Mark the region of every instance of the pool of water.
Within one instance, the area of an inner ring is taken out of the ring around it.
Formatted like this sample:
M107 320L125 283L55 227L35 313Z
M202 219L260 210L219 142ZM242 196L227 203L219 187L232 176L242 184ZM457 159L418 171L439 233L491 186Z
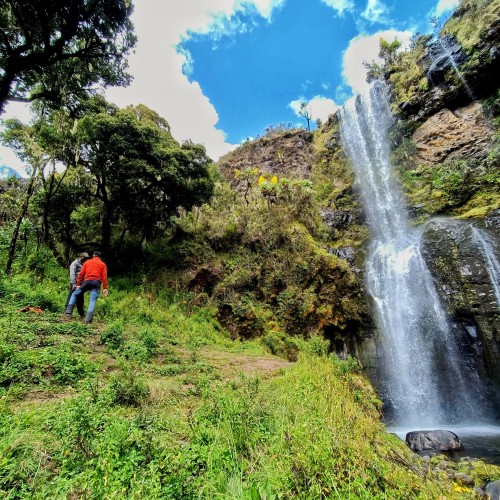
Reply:
M463 457L479 458L489 463L495 464L500 466L500 426L492 425L480 425L476 426L461 426L439 427L439 429L452 431L459 437L464 447L464 451L444 453L452 459L457 461ZM430 429L421 429L398 427L389 427L388 431L397 434L404 442L407 432L418 430L432 430ZM420 454L432 454L427 451Z

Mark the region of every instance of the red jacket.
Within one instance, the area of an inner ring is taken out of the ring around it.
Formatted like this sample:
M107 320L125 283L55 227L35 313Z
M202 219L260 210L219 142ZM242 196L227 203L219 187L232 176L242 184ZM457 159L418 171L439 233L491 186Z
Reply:
M76 283L77 286L81 286L82 282L92 280L98 280L102 282L103 289L108 289L107 276L107 268L105 264L99 257L95 256L93 258L88 260L84 263L82 268L78 275Z

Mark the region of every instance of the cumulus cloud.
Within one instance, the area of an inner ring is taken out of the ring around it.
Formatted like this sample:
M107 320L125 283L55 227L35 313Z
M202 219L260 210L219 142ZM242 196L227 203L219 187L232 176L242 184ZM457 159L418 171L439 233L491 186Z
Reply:
M261 17L270 20L274 9L280 7L286 0L255 0L251 1L237 0L186 0L177 3L175 9L168 3L155 0L142 0L136 3L133 20L139 40L135 53L129 59L130 71L134 76L134 80L129 87L108 89L106 93L108 99L122 107L131 104L135 105L142 103L153 109L168 120L172 133L177 140L182 141L190 139L198 143L204 144L210 157L216 160L236 146L227 142L225 132L217 128L219 118L216 110L196 81L190 82L187 76L193 64L190 54L177 48L180 40L194 33L211 33L215 38L231 32L234 28L230 20L235 13L246 11L250 4Z
M380 0L368 0L368 2L365 11L362 12L361 16L365 19L373 23L388 23L389 21L387 16L389 11L388 7Z
M29 123L32 118L32 115L28 104L17 102L9 102L6 106L3 114L2 115L2 120L6 120L12 118L16 118L25 123ZM26 166L15 154L12 149L6 147L0 146L0 166L6 165L16 171L20 176L25 177L26 175Z
M295 112L296 116L300 116L301 106L302 102L307 102L307 108L309 111L313 120L319 119L322 121L326 121L331 114L333 114L340 107L331 99L321 95L315 95L312 99L308 100L304 98L300 98L289 103L289 107Z
M321 0L323 3L337 11L338 15L342 15L345 11L351 11L354 7L354 1L352 0Z
M439 0L435 8L431 12L431 16L439 17L445 13L449 12L455 9L455 7L459 4L459 0Z
M403 49L408 47L412 33L409 31L399 31L392 29L390 30L380 31L371 35L359 35L350 40L349 44L343 55L342 74L345 84L351 87L354 93L359 93L367 86L366 81L366 69L362 63L375 61L382 64L382 60L378 57L380 37L389 42L398 39L402 44Z

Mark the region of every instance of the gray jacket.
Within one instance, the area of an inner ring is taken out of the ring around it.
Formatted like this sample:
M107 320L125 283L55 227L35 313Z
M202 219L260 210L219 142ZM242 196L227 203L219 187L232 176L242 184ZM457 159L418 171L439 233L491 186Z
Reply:
M70 268L70 285L76 285L76 281L79 273L81 270L83 265L80 259L76 259L71 263Z

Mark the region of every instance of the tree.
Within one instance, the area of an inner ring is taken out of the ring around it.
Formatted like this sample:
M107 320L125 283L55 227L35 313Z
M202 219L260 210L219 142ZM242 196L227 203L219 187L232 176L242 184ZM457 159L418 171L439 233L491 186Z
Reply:
M8 120L6 124L6 130L2 135L2 142L13 149L19 157L25 161L30 167L30 178L23 199L21 201L9 247L8 258L6 268L6 273L10 273L14 259L21 226L27 215L30 201L33 195L35 188L35 183L40 170L44 170L47 159L37 142L31 128L24 125L18 120Z
M379 56L384 62L385 66L389 67L397 63L398 59L398 52L403 43L396 39L391 42L386 41L384 38L380 38L379 43Z
M0 113L3 109L7 100L31 101L40 100L50 103L71 105L94 91L96 85L127 85L131 79L127 71L126 57L135 45L136 41L130 17L133 8L130 0L0 0Z
M403 43L396 39L391 42L386 41L384 38L379 38L379 50L378 57L382 60L382 64L373 61L370 63L363 61L363 65L367 70L367 82L383 78L387 71L391 70L400 60L401 56L399 50Z
M171 217L181 207L189 210L193 205L203 203L211 196L213 185L208 168L210 161L203 146L188 142L181 146L174 140L169 131L168 123L152 110L143 105L119 110L111 110L86 116L78 123L77 132L80 145L79 162L93 178L93 196L100 202L102 209L102 246L105 253L110 251L113 225L120 233L119 244L126 233L137 235L142 241L154 237L157 232L168 225Z
M310 122L312 118L312 115L308 107L308 103L304 101L300 103L300 108L297 115L301 116L306 119L307 123L307 130L310 131Z

